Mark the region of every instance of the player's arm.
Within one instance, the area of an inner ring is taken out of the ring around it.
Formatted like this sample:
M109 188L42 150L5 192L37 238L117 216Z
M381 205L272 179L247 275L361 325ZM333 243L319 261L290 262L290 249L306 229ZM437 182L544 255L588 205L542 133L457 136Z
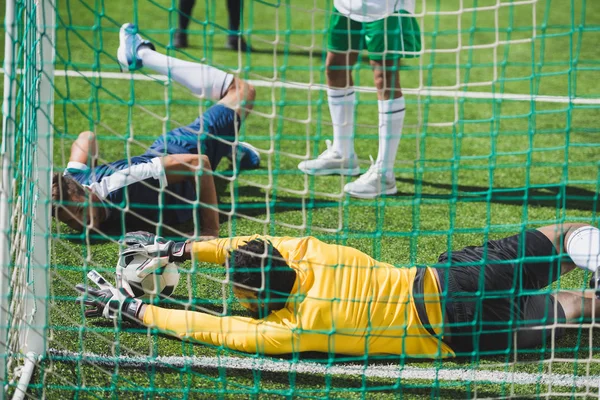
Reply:
M272 354L283 354L304 350L298 348L299 342L289 327L272 317L264 319L257 319L233 316L220 317L200 312L181 310L167 309L145 304L139 314L142 323L147 326L157 328L166 333L182 338L191 338L205 344L217 346L223 346L233 350L251 353Z
M259 320L245 317L219 317L200 312L167 309L145 304L138 299L132 298L125 290L116 288L95 271L90 271L87 278L99 288L97 289L82 284L75 286L80 295L76 301L82 307L85 317L102 317L110 319L122 318L140 323L150 327L157 328L166 333L182 338L188 337L203 343L218 346L223 346L235 350L247 352L258 352L266 354L282 354L294 351L302 351L307 349L294 348L294 343L298 348L298 340L294 340L294 333L273 314L267 318Z
M187 242L182 250L182 260L188 260L193 259L197 261L207 262L217 264L223 264L231 251L255 239L259 239L268 240L276 248L280 251L285 251L286 254L293 252L297 249L301 242L305 240L318 240L314 238L302 238L280 237L264 236L256 234L251 236L242 236L204 241Z
M182 262L194 258L195 260L220 264L224 263L229 253L229 250L234 249L253 239L260 237L259 235L237 237L233 238L214 239L205 241L181 242L175 242L145 231L137 231L127 233L120 243L124 248L123 252L128 251L126 249L144 247L150 258L156 258L165 259L169 262Z
M228 256L230 251L238 248L239 247L252 240L260 237L260 235L253 235L251 236L242 236L230 238L225 238L206 241L199 241L187 243L184 252L184 257L187 259L193 259L199 261L217 264L223 264Z
M201 212L202 220L202 236L219 237L219 226L218 201L211 166L207 155L189 154L173 154L162 157L162 164L164 169L168 185L173 184L188 180L194 180L198 174L198 170L202 172L200 176L200 201L203 205Z
M69 159L69 164L68 168L87 169L89 157L91 156L90 164L91 168L95 167L96 162L98 155L96 138L94 133L90 131L85 131L80 133L78 137L71 147L71 153Z

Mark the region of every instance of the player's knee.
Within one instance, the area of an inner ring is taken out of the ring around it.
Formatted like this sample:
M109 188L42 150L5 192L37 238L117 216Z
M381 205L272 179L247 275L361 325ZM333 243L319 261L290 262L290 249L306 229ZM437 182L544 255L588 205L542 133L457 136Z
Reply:
M90 131L82 131L78 136L78 140L91 142L89 141L95 141L96 137L94 132Z
M77 149L86 149L92 147L96 140L96 137L94 133L90 131L82 131L78 136L77 140L73 143L72 148L72 150L76 148Z
M340 53L328 52L326 59L326 66L327 70L331 70L335 67L347 66L349 63L349 53Z
M379 70L374 70L374 82L377 89L377 90L382 91L387 89L386 80L383 71Z
M251 109L253 107L254 101L256 97L256 90L254 86L247 82L243 81L246 86L244 92L245 96L246 106L247 109Z
M329 52L326 59L326 73L329 85L335 87L343 87L347 86L350 79L351 72L350 67L353 63L348 59L349 55L345 53L337 53Z

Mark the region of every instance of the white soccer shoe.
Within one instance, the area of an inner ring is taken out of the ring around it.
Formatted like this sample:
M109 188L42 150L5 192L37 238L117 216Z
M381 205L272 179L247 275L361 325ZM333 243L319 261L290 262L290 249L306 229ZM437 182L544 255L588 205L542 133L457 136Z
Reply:
M371 199L383 195L392 195L397 193L396 181L393 171L383 171L381 166L374 163L371 157L371 166L367 172L359 177L356 181L348 183L344 187L344 191L353 197L365 199Z
M336 151L331 148L332 144L330 140L326 140L327 149L320 155L316 159L303 161L299 163L298 168L305 173L309 175L332 175L334 174L356 176L361 172L358 163L358 157L354 154L349 157L344 157Z
M145 46L155 51L154 45L150 41L142 39L142 37L138 34L136 25L130 23L126 23L121 26L119 36L120 44L117 53L117 58L122 71L133 71L139 69L143 66L142 60L137 53L141 46Z

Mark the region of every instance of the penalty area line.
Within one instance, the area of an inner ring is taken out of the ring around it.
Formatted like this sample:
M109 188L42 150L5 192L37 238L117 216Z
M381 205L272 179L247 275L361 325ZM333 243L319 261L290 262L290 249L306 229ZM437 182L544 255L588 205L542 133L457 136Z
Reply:
M135 368L153 366L166 369L179 368L195 368L249 370L278 373L292 373L365 377L401 380L432 380L474 382L487 384L542 385L562 387L600 389L600 375L578 376L562 374L539 374L493 370L423 368L390 364L381 364L365 366L353 364L336 364L328 366L323 364L302 361L294 362L282 359L265 358L261 359L224 356L220 357L200 356L159 356L155 357L102 355L91 353L78 353L53 349L49 349L48 354L53 361L91 364L108 367L116 366Z
M560 96L521 94L466 91L443 89L423 88L419 89L403 88L402 93L409 95L454 98L519 101L551 103L582 105L600 105L600 98L588 98ZM168 81L167 77L162 75L109 72L62 70L55 70L55 76L60 77L98 78L124 80L155 81ZM282 88L304 90L326 90L326 85L311 83L295 82L291 81L285 82L261 80L248 80L248 82L257 87ZM357 86L355 89L360 92L377 92L374 87ZM4 70L0 68L0 72L3 74Z

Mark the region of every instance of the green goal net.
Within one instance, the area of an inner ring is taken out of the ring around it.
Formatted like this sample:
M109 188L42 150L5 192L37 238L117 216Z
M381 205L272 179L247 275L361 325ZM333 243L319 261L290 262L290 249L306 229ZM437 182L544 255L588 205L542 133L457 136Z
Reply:
M598 322L585 320L569 324L568 334L531 349L442 360L417 360L402 356L347 356L330 353L292 354L281 358L245 353L172 338L157 330L124 322L85 318L74 288L94 269L113 281L125 223L108 232L87 228L80 233L50 217L51 172L65 172L73 144L80 132L93 131L98 142L98 164L135 157L147 151L156 138L189 123L215 103L192 95L167 76L155 75L149 70L121 73L116 56L121 24L132 21L160 53L230 71L256 86L254 108L237 133L236 140L251 143L261 155L261 168L242 172L225 159L213 173L219 203L220 237L260 234L291 237L314 236L328 243L352 246L375 258L402 268L435 264L441 253L522 232L533 227L568 222L598 224L600 85L600 4L593 1L511 0L425 0L416 2L415 16L421 29L423 47L419 57L401 60L400 79L406 102L406 116L395 169L398 194L367 201L347 196L342 188L355 178L340 176L308 176L297 169L298 163L320 154L333 133L326 92L327 27L334 1L245 1L239 32L230 31L225 1L196 1L188 28L188 48L174 48L180 14L176 0L145 0L132 2L67 0L7 0L4 14L3 113L0 252L2 257L0 324L0 393L8 398L227 398L231 397L304 398L414 398L599 397L600 368ZM197 309L216 315L248 315L233 294L223 267L188 262L181 267L181 279L172 299L159 301L167 307ZM377 99L369 60L363 53L352 70L357 94L355 145L362 173L369 167L368 158L378 153ZM174 238L197 238L199 229L158 221L150 230ZM577 270L542 292L587 289L589 276ZM240 52L228 49L229 36L240 34L251 48ZM128 209L126 197L118 207Z

